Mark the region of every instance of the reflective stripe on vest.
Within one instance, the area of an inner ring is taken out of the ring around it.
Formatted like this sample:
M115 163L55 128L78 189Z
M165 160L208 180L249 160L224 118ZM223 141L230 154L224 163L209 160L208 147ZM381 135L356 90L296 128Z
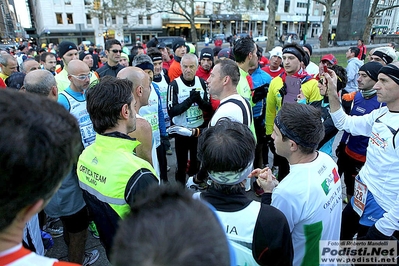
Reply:
M109 197L102 194L88 185L84 183L79 180L79 183L80 187L96 197L101 201L109 204L120 205L124 205L128 203L124 200L125 199Z

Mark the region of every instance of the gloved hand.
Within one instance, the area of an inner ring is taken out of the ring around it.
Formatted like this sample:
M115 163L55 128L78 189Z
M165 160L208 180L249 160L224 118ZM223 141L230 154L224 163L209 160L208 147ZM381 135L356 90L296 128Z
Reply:
M183 136L191 137L193 133L192 129L189 129L181 126L173 125L174 126L170 126L167 130L167 133L170 134L177 134Z
M201 97L200 92L195 90L191 90L190 93L190 97L192 100L192 101L197 103L202 100Z
M370 227L365 236L359 237L356 239L361 240L390 240L394 239L390 236L387 236L381 233L375 226L375 223L374 225Z
M259 87L254 89L253 92L252 99L253 103L256 103L266 98L268 91L269 84L265 84Z
M335 153L336 153L337 158L339 158L339 156L345 153L345 149L346 145L344 142L340 142L336 149Z

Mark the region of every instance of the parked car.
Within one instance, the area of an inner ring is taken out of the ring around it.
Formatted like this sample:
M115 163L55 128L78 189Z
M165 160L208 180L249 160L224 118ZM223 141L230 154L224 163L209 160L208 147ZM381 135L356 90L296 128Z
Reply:
M262 42L267 41L267 36L260 35L258 36L253 38L255 42Z
M161 36L157 37L159 43L164 43L167 47L172 48L172 46L173 42L177 39L181 39L183 37L177 36Z
M237 35L237 39L244 38L248 37L250 35L247 33L238 33Z

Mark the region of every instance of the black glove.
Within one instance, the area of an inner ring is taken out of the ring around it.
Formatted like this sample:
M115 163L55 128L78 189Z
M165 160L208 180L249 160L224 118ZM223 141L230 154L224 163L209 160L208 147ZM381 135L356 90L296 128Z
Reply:
M390 240L394 239L390 236L387 236L383 234L379 231L378 230L375 226L375 223L374 225L370 227L366 235L364 236L356 238L359 240Z
M337 157L338 159L339 157L339 156L345 153L346 144L344 142L340 142L340 143L337 147L335 152Z
M201 97L200 92L195 90L191 90L190 93L190 97L192 100L192 101L197 103L202 100Z
M273 141L272 137L270 136L272 135L266 135L265 138L265 143L269 143Z
M268 91L269 84L265 84L261 86L256 88L252 91L254 91L252 98L253 103L256 103L266 98Z

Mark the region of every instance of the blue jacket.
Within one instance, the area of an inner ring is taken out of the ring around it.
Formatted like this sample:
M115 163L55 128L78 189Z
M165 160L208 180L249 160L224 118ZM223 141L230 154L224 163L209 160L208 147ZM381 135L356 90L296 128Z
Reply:
M251 75L253 82L254 88L257 88L265 84L270 84L271 80L272 79L270 75L264 71L258 66L258 67ZM256 103L253 107L253 116L254 118L259 117L263 115L264 117L265 112L266 98Z

